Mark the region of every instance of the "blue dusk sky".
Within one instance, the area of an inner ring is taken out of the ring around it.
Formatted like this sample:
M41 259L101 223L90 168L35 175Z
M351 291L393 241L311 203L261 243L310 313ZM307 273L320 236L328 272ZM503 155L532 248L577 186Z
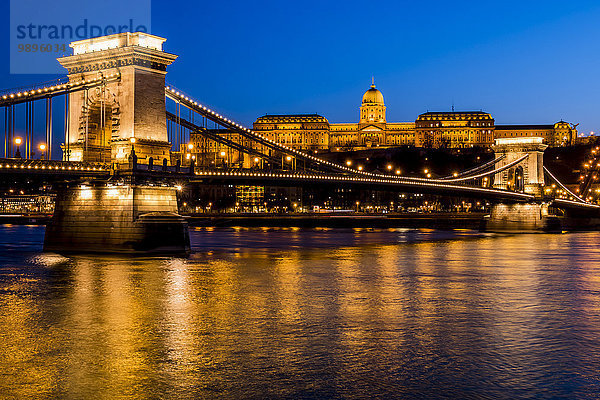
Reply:
M580 124L580 132L600 131L599 27L600 5L597 1L377 1L301 1L176 1L154 0L151 4L151 33L167 38L164 50L180 56L168 70L167 82L222 113L247 125L266 113L319 113L332 122L357 122L361 96L370 84L372 75L385 98L388 122L414 121L421 112L449 110L454 105L456 110L483 110L491 113L498 124L552 123L561 119ZM11 88L51 79L56 75L10 75L7 61L0 71L0 87ZM8 60L9 45L8 6L4 1L0 8L5 19L3 39L0 49Z

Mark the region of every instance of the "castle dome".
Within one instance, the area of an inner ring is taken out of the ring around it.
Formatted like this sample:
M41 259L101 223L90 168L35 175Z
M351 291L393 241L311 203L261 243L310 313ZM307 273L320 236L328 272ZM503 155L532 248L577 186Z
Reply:
M384 105L384 98L381 92L377 89L376 88L374 82L368 90L367 90L363 96L362 100L362 104L373 104Z

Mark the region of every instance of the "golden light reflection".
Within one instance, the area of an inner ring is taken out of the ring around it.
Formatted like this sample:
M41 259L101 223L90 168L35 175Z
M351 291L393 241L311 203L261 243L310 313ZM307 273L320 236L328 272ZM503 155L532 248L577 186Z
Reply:
M403 367L409 359L430 366L449 354L459 359L490 348L509 362L518 361L521 368L536 368L535 352L549 324L579 313L582 323L593 329L600 306L596 295L600 282L594 244L599 234L563 235L467 236L461 240L439 240L439 232L398 229L385 230L359 229L347 230L350 245L325 248L306 246L293 251L288 248L248 252L205 251L186 260L177 258L63 257L51 254L33 257L30 262L44 273L17 272L0 282L0 335L6 356L0 358L0 394L16 398L44 398L59 393L68 398L153 398L159 393L178 393L193 386L201 397L209 397L216 386L225 397L259 397L265 386L234 385L236 381L268 376L307 377L318 368L334 368L336 376L361 380L370 362ZM236 228L230 233L267 241L284 238L291 244L307 240L303 230ZM335 230L310 230L310 235L320 243L341 234ZM412 235L431 240L411 244ZM388 243L363 241L373 237L384 238ZM207 236L221 233L217 230L205 230ZM566 293L576 297L563 304ZM493 378L498 371L485 370Z

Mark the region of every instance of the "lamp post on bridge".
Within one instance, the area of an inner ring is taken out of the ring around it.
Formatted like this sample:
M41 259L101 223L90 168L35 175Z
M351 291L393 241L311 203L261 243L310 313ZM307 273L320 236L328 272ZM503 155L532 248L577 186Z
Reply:
M45 158L45 156L46 144L43 143L39 145L40 153L41 151L40 159L44 160Z
M191 143L190 142L187 146L188 151L189 151L186 155L186 159L189 163L193 162L191 160L195 158L192 154L192 149L193 151L194 145Z
M22 143L22 139L20 137L16 137L14 141L17 147L15 155L15 158L23 158L21 157L20 148L20 144Z
M137 170L137 156L135 152L134 146L136 141L136 139L135 137L131 137L130 140L131 145L132 145L129 163L130 163L130 168L135 170L136 168Z
M291 170L295 170L295 158L289 155L285 157L285 162L286 160L289 164L290 162L290 168ZM282 157L282 169L286 169L284 167L283 159L283 155Z

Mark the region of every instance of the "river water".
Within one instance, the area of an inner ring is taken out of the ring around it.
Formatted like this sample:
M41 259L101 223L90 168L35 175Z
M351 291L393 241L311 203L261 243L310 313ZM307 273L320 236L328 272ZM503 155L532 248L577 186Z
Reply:
M0 398L135 399L160 398L286 399L440 398L480 399L551 398L579 399L600 398L600 233L517 235L484 235L469 231L286 229L205 228L190 231L194 253L190 258L134 258L84 255L68 257L41 252L44 227L0 225Z

